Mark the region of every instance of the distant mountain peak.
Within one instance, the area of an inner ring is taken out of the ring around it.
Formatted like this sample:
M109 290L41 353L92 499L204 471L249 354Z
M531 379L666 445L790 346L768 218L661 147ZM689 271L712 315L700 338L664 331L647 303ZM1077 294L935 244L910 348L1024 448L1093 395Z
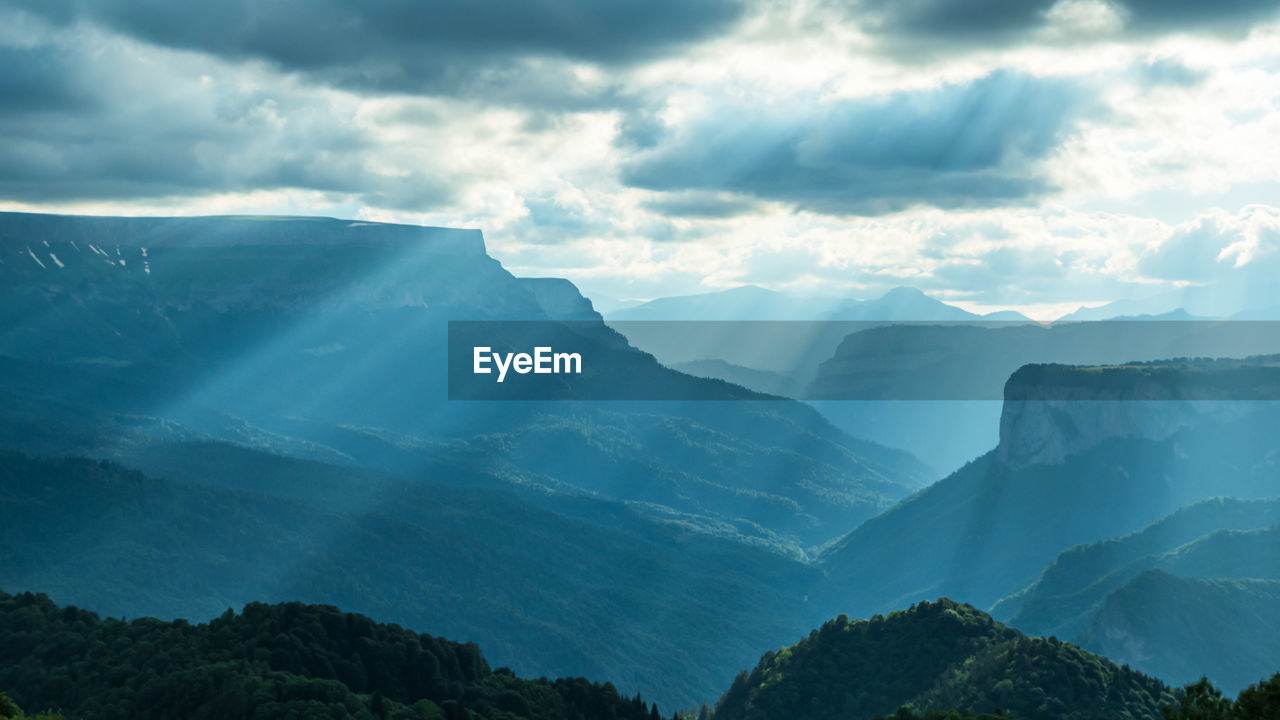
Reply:
M934 299L921 290L917 288L909 286L898 286L891 289L881 296L881 299L918 298L923 298L932 300Z

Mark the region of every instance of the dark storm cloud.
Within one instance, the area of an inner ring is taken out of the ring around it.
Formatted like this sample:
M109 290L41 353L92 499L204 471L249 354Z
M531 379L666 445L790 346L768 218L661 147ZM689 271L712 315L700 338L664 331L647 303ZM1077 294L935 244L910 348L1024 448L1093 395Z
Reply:
M1050 22L1051 12L1060 0L841 0L834 0L832 4L851 20L871 31L888 47L915 52L967 45L987 46L994 41L1020 42L1029 33L1045 28ZM1240 34L1259 22L1270 20L1280 15L1280 0L1248 0L1221 3L1198 0L1111 0L1104 3L1124 21L1123 33L1140 37L1172 32ZM1090 35L1065 40L1092 41Z
M161 46L199 51L234 59L262 59L329 83L361 91L493 96L508 93L510 102L566 104L600 102L599 93L587 90L567 68L547 66L547 61L568 60L614 65L656 57L727 30L743 13L739 0L450 0L439 2L408 0L236 0L190 3L167 0L2 0L57 23L89 22Z
M1026 203L1052 190L1039 166L1084 116L1102 113L1086 86L1077 81L1035 78L1003 71L970 83L882 97L761 110L728 104L661 139L653 149L637 153L623 168L623 178L629 185L660 191L689 190L722 191L789 203L796 207L836 215L877 215L919 204L945 208L986 207Z
M264 190L298 189L354 195L380 207L423 210L450 200L449 185L423 171L392 178L369 171L369 154L376 149L348 112L283 89L253 89L155 71L156 62L108 46L86 50L71 42L0 48L0 62L4 63L0 113L0 198L32 202L155 198Z

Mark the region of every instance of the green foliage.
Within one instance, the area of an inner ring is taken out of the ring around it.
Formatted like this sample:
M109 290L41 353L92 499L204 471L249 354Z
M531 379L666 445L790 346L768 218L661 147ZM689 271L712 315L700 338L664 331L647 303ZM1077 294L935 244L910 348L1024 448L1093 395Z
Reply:
M1026 719L1158 718L1160 703L1173 699L1163 683L1054 639L1028 638L970 606L943 599L935 603L920 603L907 610L855 622L842 615L790 648L765 654L754 670L741 673L716 707L715 720L769 720L798 717L814 720L858 720L894 713L941 712L945 718L952 709L977 713L1003 713Z
M0 720L27 720L29 716L27 716L15 702L11 698L0 692ZM38 712L35 716L30 716L30 720L66 720L63 714L51 711Z
M1255 684L1242 691L1235 701L1223 697L1223 693L1204 678L1179 690L1177 704L1165 705L1162 709L1164 720L1273 720L1280 716L1280 672L1267 679Z
M1011 720L1012 716L999 712L977 714L970 710L962 711L951 710L945 711L932 711L921 714L906 705L892 715L886 716L878 716L873 720Z
M492 671L475 645L455 643L322 606L293 603L274 605L255 603L204 624L143 619L127 622L105 618L73 607L58 607L44 595L0 593L0 684L25 706L59 706L72 717L94 720L177 717L192 718L291 718L423 720L492 718L652 720L657 707L619 694L613 686L580 679L525 680L504 669ZM21 719L17 704L0 702L0 711Z

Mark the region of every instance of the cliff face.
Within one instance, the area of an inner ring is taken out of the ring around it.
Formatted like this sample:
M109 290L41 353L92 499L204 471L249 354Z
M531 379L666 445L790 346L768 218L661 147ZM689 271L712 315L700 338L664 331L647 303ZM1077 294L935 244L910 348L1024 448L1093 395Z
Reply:
M1274 399L1280 371L1274 355L1239 361L1181 361L1100 367L1051 365L1028 365L1015 372L1006 383L996 458L1009 467L1018 468L1038 464L1058 464L1111 438L1167 439L1179 430L1205 422L1222 422L1242 417L1251 410L1251 400Z

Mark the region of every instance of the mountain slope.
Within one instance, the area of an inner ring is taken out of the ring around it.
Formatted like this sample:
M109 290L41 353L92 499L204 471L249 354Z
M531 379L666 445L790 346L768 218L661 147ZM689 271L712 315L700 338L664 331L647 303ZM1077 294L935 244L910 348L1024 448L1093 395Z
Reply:
M659 518L682 517L796 554L834 538L932 479L927 469L901 453L869 459L858 444L801 404L736 402L753 394L723 382L694 378L663 367L607 327L567 280L515 278L486 254L480 232L307 218L97 218L0 213L0 249L25 261L0 265L0 360L15 369L0 379L0 393L9 399L11 425L66 425L46 438L53 447L15 446L41 452L60 452L55 435L99 436L77 452L112 457L118 445L172 439L171 435L236 442L272 437L271 450L327 459L342 458L379 470L403 472L437 463L441 454L507 480L511 487L564 490L627 501ZM582 377L555 381L624 389L636 398L660 399L671 393L688 401L643 403L463 402L448 400L448 322L511 320L560 341L576 343L602 362ZM56 254L62 265L32 262L27 251ZM127 441L102 428L135 424Z
M1189 579L1154 570L1143 573L1109 596L1082 638L1082 645L1175 683L1191 682L1203 676L1232 694L1275 673L1280 663L1280 581L1243 579L1229 580Z
M1040 571L1066 548L1133 532L1184 506L1209 497L1231 495L1243 498L1274 497L1278 491L1273 428L1280 418L1270 403L1195 403L1077 400L1020 400L1026 390L1016 383L1037 377L1036 372L1019 373L1006 390L1016 398L1005 403L1000 447L868 522L826 549L820 559L830 579L822 600L828 610L871 614L941 593L985 607L1033 582ZM1115 379L1085 369L1080 373L1105 385Z
M573 497L536 507L505 492L484 489L481 478L462 486L420 479L392 478L286 459L218 452L216 447L179 452L149 460L158 467L204 457L187 471L213 487L150 478L110 463L82 460L39 460L13 454L0 455L0 587L40 589L60 602L94 607L111 616L205 619L253 600L300 600L338 604L371 616L482 643L493 658L526 674L584 675L612 681L672 706L698 702L721 690L741 663L812 624L802 595L816 580L813 570L767 551L644 520L644 516L615 504ZM221 476L206 470L211 463L224 466Z
M1275 532L1231 533L1225 531L1260 531L1280 523L1280 499L1260 500L1214 498L1183 508L1136 533L1106 541L1069 548L1048 565L1033 584L993 605L992 615L1030 634L1076 638L1085 630L1106 596L1145 570L1159 568L1190 577L1280 577L1280 557L1267 550L1266 542Z
M907 704L920 711L958 709L991 712L998 708L1020 718L1159 718L1159 705L1172 699L1164 684L1066 644L1049 640L1028 638L969 606L942 599L935 603L922 602L905 611L853 622L843 616L827 623L794 646L765 654L752 672L742 672L716 706L716 720L767 720L797 717L819 720L840 718L854 720L889 714Z

